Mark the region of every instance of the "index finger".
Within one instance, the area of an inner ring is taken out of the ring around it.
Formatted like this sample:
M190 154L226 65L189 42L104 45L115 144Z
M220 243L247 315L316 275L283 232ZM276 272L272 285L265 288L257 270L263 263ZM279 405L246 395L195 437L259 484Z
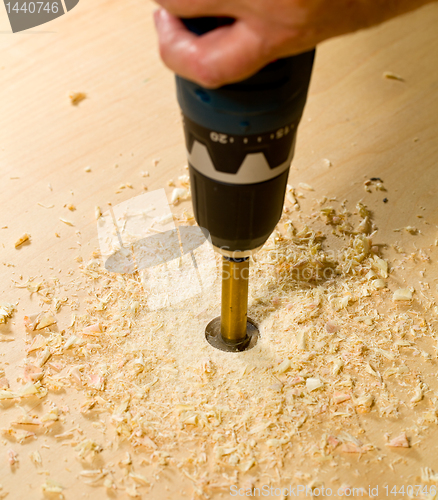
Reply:
M214 30L202 36L195 35L185 28L181 20L173 16L162 8L154 14L159 38L161 57L168 67L181 76L209 88L215 88L225 84L241 80L251 75L269 62L269 55L262 50L263 40L258 32L252 30L245 22L237 21L232 25L222 27Z

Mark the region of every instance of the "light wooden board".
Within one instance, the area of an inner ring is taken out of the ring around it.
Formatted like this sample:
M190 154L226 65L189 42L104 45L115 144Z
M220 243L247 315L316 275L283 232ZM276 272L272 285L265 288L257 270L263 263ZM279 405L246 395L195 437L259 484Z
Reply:
M22 361L24 350L23 315L38 307L37 299L27 300L12 284L19 276L56 275L67 278L70 270L75 274L78 254L86 260L97 245L95 205L106 209L108 201L114 205L143 191L142 183L151 190L163 187L170 193L169 180L185 173L185 149L172 75L159 60L151 16L153 5L145 2L98 0L80 3L71 13L29 33L10 34L5 12L0 7L0 301L21 301L11 326L17 341L0 344L0 362L11 374ZM381 243L400 243L407 249L432 245L438 236L437 194L438 190L438 4L432 5L371 30L324 43L318 51L307 107L300 128L290 181L295 186L304 181L316 189L303 203L303 210L311 210L313 197L334 196L354 204L361 197L374 213ZM5 457L9 444L0 445L0 482L12 498L41 498L40 487L46 476L37 473L27 456L35 445L19 446L20 464L12 473ZM408 475L413 463L417 474L421 466L438 466L437 432L433 433L430 448L413 449L403 454L399 468L392 472L386 465L352 463L350 476L364 475L370 484L398 479ZM67 486L66 498L94 498L96 491L74 479L78 468L72 448L51 444L44 458L44 469ZM174 482L171 470L147 498L177 498L182 490L190 497L191 481ZM363 181L372 176L383 178L388 192L368 194L363 190ZM70 106L68 91L86 91L88 98L77 107ZM25 232L31 233L31 243L16 250L13 243ZM422 231L417 237L393 230L413 225ZM426 272L426 278L436 285L437 273L435 260ZM403 76L404 82L382 78L386 70ZM92 423L76 415L84 429L93 429ZM124 450L109 451L111 458L123 456ZM65 393L64 402L74 406L74 397ZM78 210L70 213L64 205L74 203ZM59 218L71 219L75 227L66 226ZM123 183L131 183L133 187L116 192ZM2 408L0 420L11 421ZM324 157L333 162L331 167L324 166ZM148 178L140 177L143 170L151 172ZM153 158L161 158L156 168L152 164Z

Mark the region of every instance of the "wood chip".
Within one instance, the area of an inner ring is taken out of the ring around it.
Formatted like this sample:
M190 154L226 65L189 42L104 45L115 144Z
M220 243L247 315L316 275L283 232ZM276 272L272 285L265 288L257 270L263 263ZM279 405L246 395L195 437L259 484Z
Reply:
M24 243L30 240L30 234L28 233L24 233L15 243L15 248L17 248L19 247Z
M69 94L70 101L73 106L78 106L81 102L87 98L87 96L85 93L81 92L73 92Z
M73 221L72 223L71 221L61 218L59 218L60 221L67 225L74 227Z
M396 301L408 301L412 300L413 295L412 291L408 288L403 288L395 291L393 295L393 300Z
M409 448L410 444L405 432L403 432L397 436L389 441L387 444L388 447L396 447Z
M383 74L383 77L387 79L397 80L402 82L406 81L402 77L394 73L389 71L385 71Z

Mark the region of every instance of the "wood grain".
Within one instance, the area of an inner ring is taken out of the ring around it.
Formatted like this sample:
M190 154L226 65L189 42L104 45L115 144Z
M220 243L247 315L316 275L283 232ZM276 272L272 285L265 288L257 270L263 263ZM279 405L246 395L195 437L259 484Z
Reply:
M97 242L94 206L114 205L143 191L143 183L151 190L163 187L170 193L167 181L185 172L185 148L172 75L159 60L151 16L153 5L147 2L98 0L81 2L70 13L31 33L10 34L5 13L0 7L0 301L19 301L18 311L10 324L17 341L0 344L0 363L13 373L23 359L25 335L21 316L39 307L36 299L26 299L12 284L21 276L53 275L67 279L76 272L76 256L88 259ZM398 242L408 251L421 246L432 246L437 238L438 150L438 7L436 3L378 27L324 43L318 49L308 103L299 132L298 144L289 183L310 183L316 190L303 201L303 211L312 209L314 198L336 197L353 205L361 198L370 207L379 228L379 241L388 245ZM429 447L409 450L396 468L352 460L346 479L362 474L370 484L408 477L413 463L417 474L421 466L437 464L437 431L433 431ZM37 445L20 446L20 466L12 473L5 457L9 443L0 444L0 482L12 498L40 499L45 475L38 474L26 456ZM105 494L75 480L78 469L72 449L52 442L45 453L43 470L67 486L66 498L92 498ZM175 480L170 470L147 498L178 498L182 491L191 492L190 481ZM388 192L364 192L363 180L381 176ZM88 98L75 108L69 103L69 91L85 92ZM25 232L31 233L31 242L15 250L14 242ZM416 226L422 233L416 236L393 230L406 226ZM426 272L430 282L436 283L438 278L435 260ZM403 76L404 82L382 78L386 70ZM124 454L124 449L107 452L114 463ZM62 399L73 407L77 396L64 394ZM11 419L0 408L2 427ZM372 435L379 423L364 424ZM75 227L66 226L59 218L71 219ZM93 431L93 422L81 422L84 428ZM78 209L71 213L64 205L74 203ZM149 170L151 177L141 178L142 170ZM123 183L131 183L133 188L118 189ZM325 166L324 158L331 160L332 167ZM161 158L157 166L152 165L153 158Z

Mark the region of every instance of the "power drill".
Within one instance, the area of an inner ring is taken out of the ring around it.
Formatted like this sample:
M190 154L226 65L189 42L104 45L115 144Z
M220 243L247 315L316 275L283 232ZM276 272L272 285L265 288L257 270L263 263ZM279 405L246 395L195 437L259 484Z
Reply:
M212 320L206 327L206 339L211 345L224 351L237 352L247 350L256 344L259 333L255 323L247 318L249 257L267 241L281 217L290 165L293 157L297 130L306 102L315 53L315 50L274 61L252 76L240 82L226 85L214 90L203 87L176 75L177 98L182 112L188 159L194 216L200 228L208 231L215 249L223 255L221 316ZM218 27L233 23L231 18L208 18L182 19L188 29L200 36Z

